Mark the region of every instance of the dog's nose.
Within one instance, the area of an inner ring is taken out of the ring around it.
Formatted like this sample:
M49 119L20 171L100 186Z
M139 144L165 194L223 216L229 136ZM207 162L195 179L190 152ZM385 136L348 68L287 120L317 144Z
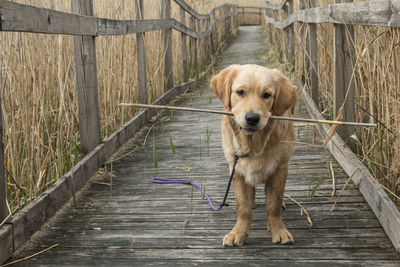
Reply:
M260 115L257 113L247 112L249 113L246 113L245 117L246 123L250 126L255 126L259 123L260 119Z

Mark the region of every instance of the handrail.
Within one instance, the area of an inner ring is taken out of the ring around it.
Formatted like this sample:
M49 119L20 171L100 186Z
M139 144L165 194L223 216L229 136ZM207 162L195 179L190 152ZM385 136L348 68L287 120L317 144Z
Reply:
M331 4L323 7L314 8L298 11L292 14L283 21L279 22L265 14L267 22L274 24L275 27L279 29L284 29L296 22L313 23L324 23L347 24L392 27L400 27L400 1L382 0L373 0L375 1ZM265 2L265 8L268 9L279 10L276 5ZM283 1L286 3L287 0Z
M132 34L173 28L178 31L197 39L203 38L209 35L212 29L220 20L215 21L209 26L207 30L200 32L193 31L183 24L172 18L166 19L121 20L109 19L75 14L39 7L7 1L3 1L2 6L1 27L1 31L9 31L52 34L83 35L91 36L106 35L119 35ZM234 5L229 4L225 4L212 9L212 11L228 7L234 7ZM236 14L234 13L225 14L223 19ZM209 15L200 15L196 13L197 17L205 17L209 18ZM177 1L183 5L183 1Z
M173 1L194 17L201 20L210 18L210 15L208 14L201 14L196 11L185 2L186 1L180 0L173 0Z

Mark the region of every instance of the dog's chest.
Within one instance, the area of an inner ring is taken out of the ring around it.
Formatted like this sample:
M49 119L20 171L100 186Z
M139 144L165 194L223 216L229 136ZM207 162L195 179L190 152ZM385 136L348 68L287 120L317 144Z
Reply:
M249 184L254 186L258 184L263 183L276 171L278 164L277 160L273 158L269 157L265 158L266 157L249 157L247 158L241 158L238 163L236 167L236 171L237 171L245 177L245 181Z

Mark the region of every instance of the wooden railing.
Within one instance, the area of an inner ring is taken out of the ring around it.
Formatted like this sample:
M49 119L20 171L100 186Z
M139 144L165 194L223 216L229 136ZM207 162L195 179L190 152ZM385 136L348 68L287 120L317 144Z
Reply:
M301 68L295 72L304 75L310 75L308 84L313 102L318 105L319 101L318 68L317 30L316 25L322 23L333 23L333 28L333 73L333 96L334 116L338 116L339 110L343 106L343 121L355 121L355 84L354 71L355 63L354 32L353 25L361 25L391 27L400 27L400 1L380 0L340 3L342 0L336 0L337 3L315 8L315 1L298 0L283 0L280 4L265 2L265 19L268 27L272 27L269 33L269 40L276 40L276 44L281 53L284 53L290 66ZM339 138L334 137L327 146L335 157L359 188L376 215L397 250L400 250L400 214L392 201L355 155L350 152ZM296 50L294 27L294 23L299 23L300 32L299 36L303 36L306 27L308 28L306 41L300 40ZM354 128L346 127L336 129L340 136L345 140L349 140L349 136L354 133ZM295 64L295 53L305 53L305 64ZM317 129L324 138L328 135L329 128L317 125ZM309 108L311 114L322 117L317 108L313 106ZM284 31L284 40L280 40L279 30ZM299 10L293 11L295 1ZM283 20L280 20L279 12L283 14ZM304 100L308 95L302 92Z
M136 51L138 64L139 102L147 103L146 50L143 38L144 32L162 30L165 53L164 60L164 76L166 93L154 102L158 104L165 104L176 96L204 80L205 76L213 67L208 67L206 71L195 79L189 80L189 72L194 73L199 63L208 63L211 58L227 41L237 29L240 23L238 19L238 6L226 4L213 8L206 14L199 14L183 0L173 0L179 7L180 22L171 17L171 0L162 0L162 19L143 19L143 0L136 0L136 20L118 20L93 17L93 0L72 0L72 13L62 12L50 9L0 0L1 18L0 31L22 32L67 35L74 35L77 98L78 97L80 143L83 159L55 183L53 187L43 193L21 211L11 217L8 211L6 196L7 180L4 174L4 154L2 134L1 105L0 109L0 224L0 238L0 263L4 261L29 238L32 234L82 187L89 177L93 175L112 153L133 136L136 131L155 115L154 110L144 110L105 140L101 140L98 95L98 88L95 45L97 37L103 35L123 35L136 34ZM184 83L174 87L172 60L172 29L181 33L181 43L183 74ZM243 18L252 7L243 7L241 14ZM262 13L259 8L260 22ZM187 47L187 38L189 38L189 47Z

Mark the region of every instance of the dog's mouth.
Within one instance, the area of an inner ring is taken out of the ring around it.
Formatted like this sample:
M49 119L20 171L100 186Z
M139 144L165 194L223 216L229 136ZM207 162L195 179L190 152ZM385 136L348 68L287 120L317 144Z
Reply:
M258 127L252 127L246 126L248 127L240 127L241 130L245 132L244 133L248 135L252 135L256 133L259 130Z

